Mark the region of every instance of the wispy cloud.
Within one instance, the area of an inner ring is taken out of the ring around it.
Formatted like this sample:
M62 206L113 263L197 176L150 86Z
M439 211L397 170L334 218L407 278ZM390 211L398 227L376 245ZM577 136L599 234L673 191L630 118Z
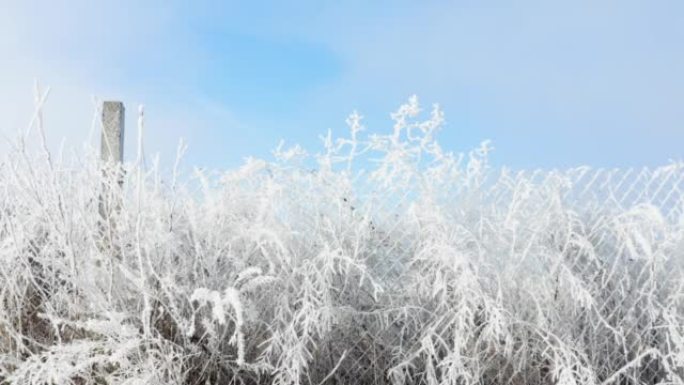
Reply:
M32 78L37 77L54 87L46 113L51 136L76 144L86 137L92 115L91 95L124 100L131 108L142 102L148 106L148 146L172 155L178 137L190 138L192 161L213 166L233 165L246 155L264 156L281 137L313 145L318 134L330 127L342 129L345 114L356 108L364 113L371 128L387 127L388 112L409 95L417 92L426 102L439 101L447 112L448 127L442 135L445 147L464 151L486 137L497 143L496 161L517 166L552 166L578 164L615 165L657 164L683 155L684 123L684 52L678 48L684 37L684 6L680 2L608 1L515 2L433 1L420 2L268 3L206 2L199 4L176 2L139 2L95 3L80 0L44 3L29 1L7 5L0 17L0 46L5 60L0 61L0 112L5 133L26 124L30 116Z

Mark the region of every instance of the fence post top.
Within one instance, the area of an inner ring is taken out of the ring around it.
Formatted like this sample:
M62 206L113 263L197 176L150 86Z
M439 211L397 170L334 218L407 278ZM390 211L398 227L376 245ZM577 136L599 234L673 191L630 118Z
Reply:
M123 162L123 150L125 118L125 111L123 102L119 101L104 101L102 108L102 122L101 159L106 162L112 161L118 163Z
M106 111L124 111L125 109L124 103L121 101L111 100L107 100L109 101L103 101L102 104L103 112Z

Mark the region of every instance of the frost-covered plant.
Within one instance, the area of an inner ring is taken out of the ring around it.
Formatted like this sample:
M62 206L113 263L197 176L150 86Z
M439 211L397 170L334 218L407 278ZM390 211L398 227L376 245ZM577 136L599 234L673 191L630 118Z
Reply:
M358 112L348 117L349 137L324 136L322 152L311 155L299 146L276 148L273 161L250 159L236 170L179 172L184 146L169 173L156 162L146 168L142 155L142 110L138 157L122 166L101 164L90 148L70 162L47 151L41 108L48 94L37 91L35 118L0 165L0 384L325 384L598 384L683 383L684 372L684 165L676 163L654 170L616 170L516 171L494 168L488 163L489 143L464 155L447 152L435 139L445 120L442 111L435 105L425 119L415 96L391 115L393 125L389 133L366 134ZM39 151L27 149L37 131Z

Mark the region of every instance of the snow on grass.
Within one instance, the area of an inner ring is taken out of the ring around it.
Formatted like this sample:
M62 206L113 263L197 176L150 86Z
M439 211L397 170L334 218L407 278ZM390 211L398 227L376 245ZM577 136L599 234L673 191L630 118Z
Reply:
M125 164L121 188L90 151L73 164L44 151L31 154L22 136L0 164L0 384L218 384L239 383L308 384L327 383L372 384L515 384L682 383L684 376L684 240L683 166L679 163L641 172L576 169L564 171L517 172L490 168L488 143L464 156L444 151L435 139L445 117L436 105L425 120L416 97L394 112L391 133L365 135L360 114L351 114L349 138L325 137L322 152L309 156L301 147L279 148L273 161L250 159L240 168L219 173L196 172L183 178L176 163L168 184L157 165L145 169L141 161ZM35 120L36 128L45 141L42 119Z

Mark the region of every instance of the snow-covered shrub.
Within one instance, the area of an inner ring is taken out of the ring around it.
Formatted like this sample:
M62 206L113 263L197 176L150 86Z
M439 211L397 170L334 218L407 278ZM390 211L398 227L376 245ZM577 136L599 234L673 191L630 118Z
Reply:
M390 133L363 135L362 117L355 112L348 120L350 135L346 138L323 137L323 151L312 156L299 147L278 148L272 161L249 159L237 170L179 175L177 162L167 175L158 164L146 168L141 158L123 165L123 174L103 170L94 153L88 151L71 163L44 150L35 153L24 148L29 138L22 136L0 165L0 384L333 384L519 384L682 383L684 372L684 164L673 164L656 170L610 171L581 168L564 171L516 172L488 165L489 143L463 156L445 151L434 138L445 118L436 105L425 120L415 96L393 114ZM42 118L33 126L44 144Z

